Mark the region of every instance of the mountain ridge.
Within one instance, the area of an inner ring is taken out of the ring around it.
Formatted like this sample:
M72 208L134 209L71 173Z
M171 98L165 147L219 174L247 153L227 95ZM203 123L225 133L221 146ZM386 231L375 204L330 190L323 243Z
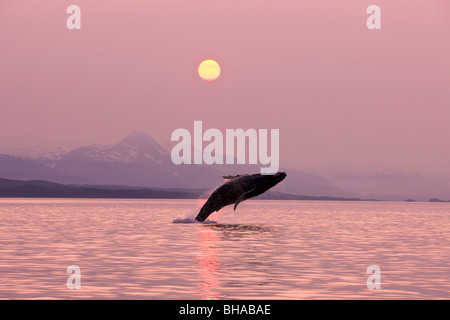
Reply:
M4 155L5 148L0 148L0 177L15 180L42 180L65 184L92 185L103 185L108 186L119 185L157 188L186 189L209 189L222 183L222 176L259 172L261 165L176 165L172 163L170 153L148 134L140 131L132 131L124 138L113 144L99 144L79 147L68 151L58 148L49 151L34 149L31 153L21 150ZM450 199L450 184L444 180L438 180L415 173L398 170L360 172L355 170L351 171L316 174L288 168L279 168L288 174L287 179L275 187L274 191L291 194L315 196L376 199L400 201L408 199L424 201L430 198Z
M39 158L39 161L24 157L10 156L8 165L7 156L0 157L0 177L9 179L28 180L42 180L65 184L98 185L130 185L142 187L165 188L210 188L223 182L221 176L231 174L255 173L259 171L259 165L176 165L172 163L170 153L166 150L152 137L145 132L137 131L132 131L125 138L114 144L94 145L78 147L56 157L47 159ZM288 178L282 185L275 188L280 191L295 194L309 194L313 196L353 196L354 194L346 192L332 185L322 177L297 170L288 170Z

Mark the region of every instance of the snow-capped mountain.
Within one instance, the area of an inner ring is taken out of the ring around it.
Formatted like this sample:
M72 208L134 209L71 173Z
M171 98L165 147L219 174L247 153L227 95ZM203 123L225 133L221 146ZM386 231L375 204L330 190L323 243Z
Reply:
M26 157L15 156L0 154L0 177L8 179L27 180L39 180L58 181L65 175L57 171L52 168L52 165L48 165L40 162L38 160L25 158Z
M60 147L48 148L35 147L31 148L10 148L0 147L0 154L29 159L41 161L46 161L48 160L53 161L61 159L62 156L68 151Z
M117 144L113 145L96 145L78 148L73 150L61 157L62 160L67 161L97 162L122 163L139 163L154 162L162 165L170 155L167 151L163 149L159 143L146 133L135 131L133 131L124 139Z
M63 181L67 183L99 184L116 185L124 185L148 187L204 187L204 179L190 180L192 168L188 167L181 170L179 166L174 165L171 160L170 155L159 143L146 133L133 131L126 138L113 145L99 145L77 148L64 155L59 161L55 162L55 169L70 175L69 181Z

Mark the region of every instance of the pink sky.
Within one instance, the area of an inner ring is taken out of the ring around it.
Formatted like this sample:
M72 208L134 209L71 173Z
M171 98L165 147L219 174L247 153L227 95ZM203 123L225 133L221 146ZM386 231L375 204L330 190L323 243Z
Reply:
M170 140L171 132L178 128L193 129L193 120L202 120L205 128L280 128L280 164L304 168L397 168L429 173L450 174L450 4L448 0L395 0L359 1L335 0L277 1L255 0L113 1L87 0L63 1L1 0L0 8L0 145L21 147L39 145L72 148L87 144L116 142L133 130L143 130L163 144ZM197 75L198 64L205 59L213 59L221 63L222 75L216 82L204 82ZM66 27L66 8L72 4L80 5L82 12L82 30L70 32ZM366 28L366 8L372 4L380 5L382 14L382 30L371 31Z

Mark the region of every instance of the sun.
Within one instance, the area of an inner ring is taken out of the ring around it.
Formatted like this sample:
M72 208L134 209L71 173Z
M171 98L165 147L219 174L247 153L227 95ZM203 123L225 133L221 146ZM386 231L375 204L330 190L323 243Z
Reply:
M209 59L201 62L198 68L198 73L201 79L202 79L209 82L212 81L216 80L220 75L221 71L220 65L214 60Z

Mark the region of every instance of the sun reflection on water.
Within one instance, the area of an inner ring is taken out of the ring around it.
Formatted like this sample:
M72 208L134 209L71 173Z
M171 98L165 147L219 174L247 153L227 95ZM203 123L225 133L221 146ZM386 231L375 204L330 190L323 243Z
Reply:
M220 261L218 249L216 245L219 239L218 234L211 229L201 226L198 229L198 245L199 247L198 254L195 258L198 262L198 266L199 292L200 290L199 298L203 300L215 300L226 297L220 292L221 287L219 279L220 265Z

